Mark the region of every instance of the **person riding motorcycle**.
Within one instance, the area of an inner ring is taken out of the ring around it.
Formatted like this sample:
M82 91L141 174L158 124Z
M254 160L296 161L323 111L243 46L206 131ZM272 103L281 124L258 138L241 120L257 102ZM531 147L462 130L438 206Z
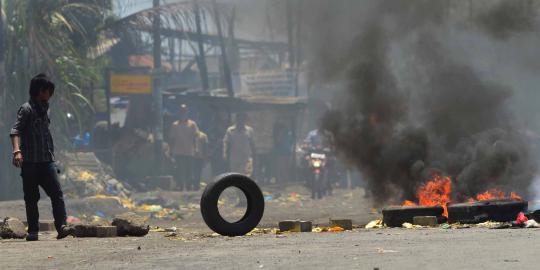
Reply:
M312 198L321 198L322 196L331 194L331 184L328 178L333 166L333 160L330 156L331 152L326 140L325 135L320 129L316 129L309 132L303 143L302 148L304 158L302 161L302 167L304 172L305 178L308 182L308 186L310 186L312 190Z

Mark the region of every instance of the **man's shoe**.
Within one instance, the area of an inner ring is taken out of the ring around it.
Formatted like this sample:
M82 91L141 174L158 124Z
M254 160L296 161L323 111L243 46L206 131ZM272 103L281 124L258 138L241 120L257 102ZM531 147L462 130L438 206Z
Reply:
M38 233L28 233L28 235L26 237L26 241L37 241L39 240Z
M67 236L73 235L71 236L73 236L75 232L75 230L73 227L65 225L64 224L58 232L57 239L58 240L68 237Z

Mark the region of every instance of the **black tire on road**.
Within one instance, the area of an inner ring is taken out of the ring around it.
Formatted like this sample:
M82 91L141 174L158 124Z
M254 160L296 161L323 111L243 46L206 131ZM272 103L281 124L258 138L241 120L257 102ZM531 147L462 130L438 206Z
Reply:
M519 200L506 200L495 200L481 201L469 203L454 204L448 205L449 219L450 224L458 222L466 224L475 224L487 221L506 222L515 220L520 212L526 212L528 207L528 202Z
M257 184L250 178L240 174L231 173L221 175L215 178L213 182L206 187L201 199L201 210L202 216L208 227L218 234L226 236L241 236L246 234L253 230L259 223L263 216L265 204L263 195ZM247 208L243 217L239 220L232 223L227 221L220 215L218 207L218 201L222 192L229 187L235 187L241 190L245 195L247 203Z

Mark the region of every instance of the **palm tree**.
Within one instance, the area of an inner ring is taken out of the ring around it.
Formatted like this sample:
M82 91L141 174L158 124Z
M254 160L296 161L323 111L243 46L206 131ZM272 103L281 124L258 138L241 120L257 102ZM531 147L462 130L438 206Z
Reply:
M55 123L53 131L61 144L69 142L69 136L68 129L74 124L69 124L65 112L71 112L75 117L75 126L82 131L86 119L92 111L92 107L83 90L100 78L99 62L87 59L86 53L92 45L97 44L98 36L98 28L103 24L108 13L106 8L110 6L110 0L5 0L2 6L5 17L5 42L4 46L5 66L5 79L3 91L0 96L3 97L0 122L4 123L4 129L8 128L10 123L14 120L17 107L28 98L27 92L29 79L36 74L44 72L53 78L57 85L54 102L56 109L52 111L52 119ZM9 145L6 136L2 136L2 145ZM10 192L18 189L12 189L5 184L3 190ZM4 180L14 178L3 176ZM7 168L0 168L4 172ZM2 134L8 132L4 130Z
M99 75L96 61L85 58L88 48L97 43L97 29L104 21L107 13L104 8L107 1L85 0L70 1L66 0L19 0L17 1L5 1L5 10L7 27L6 36L6 75L8 92L6 103L15 105L19 104L27 98L26 90L29 79L34 75L41 72L47 73L57 82L59 90L55 100L60 109L54 112L68 111L73 113L80 129L86 113L90 113L92 107L85 96L82 89L98 79ZM60 120L60 131L65 131L68 125L65 117L56 112L52 119ZM13 108L6 108L10 117L9 111L13 111Z

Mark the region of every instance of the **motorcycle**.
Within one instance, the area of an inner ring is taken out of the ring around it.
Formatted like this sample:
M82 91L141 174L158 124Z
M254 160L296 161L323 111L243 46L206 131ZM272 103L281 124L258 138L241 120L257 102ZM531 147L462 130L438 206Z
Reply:
M312 199L320 199L325 196L330 195L331 191L331 188L328 177L329 153L330 151L327 149L318 149L310 148L305 150L305 166L307 173L308 183L311 189L312 193Z

